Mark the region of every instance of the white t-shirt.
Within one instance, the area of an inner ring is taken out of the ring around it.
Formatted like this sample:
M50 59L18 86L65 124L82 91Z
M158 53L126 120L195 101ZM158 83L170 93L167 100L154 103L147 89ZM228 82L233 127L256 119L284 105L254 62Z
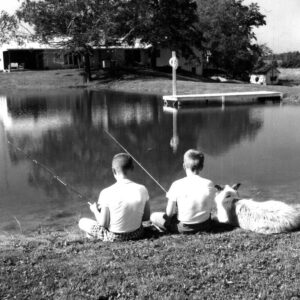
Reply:
M99 197L98 203L101 208L106 207L109 209L110 215L110 223L108 228L111 232L118 233L131 232L137 230L141 225L144 212L145 204L149 199L148 191L144 186L136 183L128 179L122 179L111 186L102 190Z
M214 185L210 180L203 178L198 175L190 175L174 182L171 186L167 194L167 198L177 203L177 217L180 222L187 224L192 224L201 223L207 221L210 217L211 212L215 193Z

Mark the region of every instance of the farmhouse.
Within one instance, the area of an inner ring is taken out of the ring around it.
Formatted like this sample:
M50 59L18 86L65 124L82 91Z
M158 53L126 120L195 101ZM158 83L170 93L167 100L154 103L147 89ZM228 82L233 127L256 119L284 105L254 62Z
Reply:
M279 80L279 76L280 72L277 68L272 65L266 65L262 67L253 71L250 78L250 83L264 85L273 85L278 84Z
M83 57L79 54L65 50L64 49L53 44L42 44L34 42L29 42L21 45L14 43L2 46L0 50L0 71L25 70L47 70L54 69L81 68L83 65ZM93 49L93 52L90 59L91 67L96 69L103 68L107 68L118 65L123 66L138 63L143 65L147 64L149 59L148 48L142 45L137 44L132 46L101 47Z
M13 42L6 45L2 45L0 49L0 71L35 70L67 69L70 68L82 68L84 63L84 58L79 54L65 50L55 44L43 44L35 42L28 42L21 45ZM90 59L91 67L95 69L132 66L138 65L147 67L151 66L152 46L143 44L138 41L132 45L125 44L107 47L98 47L93 49ZM194 59L186 59L179 56L179 69L194 73L201 76L203 72L202 53L198 52L198 58ZM158 48L155 53L155 65L158 67L165 67L169 66L169 60L171 56L171 49Z
M178 66L179 70L183 70L198 75L203 75L203 67L204 63L203 58L203 53L200 51L194 50L196 55L196 58L186 58L177 53L176 54L178 58L179 62ZM169 66L169 59L170 59L172 55L172 51L170 49L164 48L159 48L156 52L156 67L165 67Z

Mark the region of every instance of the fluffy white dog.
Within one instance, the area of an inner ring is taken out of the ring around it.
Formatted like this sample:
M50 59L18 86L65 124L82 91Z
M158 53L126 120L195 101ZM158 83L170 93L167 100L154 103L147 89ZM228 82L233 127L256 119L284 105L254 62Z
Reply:
M293 207L282 202L273 200L262 202L255 201L251 199L239 199L237 190L241 184L237 184L232 187L228 185L224 187L217 185L215 186L219 192L216 194L215 201L217 209L217 218L220 223L226 223L243 228L243 229L265 234L277 233L291 231L300 228L300 211Z

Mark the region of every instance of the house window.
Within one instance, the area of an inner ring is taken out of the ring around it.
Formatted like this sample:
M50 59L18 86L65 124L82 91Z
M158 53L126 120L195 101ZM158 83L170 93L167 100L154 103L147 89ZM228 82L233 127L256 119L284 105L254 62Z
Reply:
M74 63L74 58L72 53L68 53L64 55L64 64L67 65L73 65Z
M271 78L270 78L272 82L277 80L277 76L271 76Z

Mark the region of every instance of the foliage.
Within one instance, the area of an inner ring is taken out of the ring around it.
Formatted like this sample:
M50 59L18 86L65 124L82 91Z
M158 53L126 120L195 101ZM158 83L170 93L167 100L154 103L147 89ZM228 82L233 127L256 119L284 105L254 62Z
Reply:
M265 16L259 12L259 8L257 4L252 4L249 6L243 5L243 0L219 0L215 1L205 0L197 0L200 26L206 41L206 47L212 54L210 61L214 67L223 69L235 76L239 76L247 74L252 69L260 55L260 49L258 44L252 43L256 36L253 32L253 27L257 27L265 24Z
M278 64L283 68L299 68L300 66L300 53L299 51L295 51L293 52L289 52L271 55L272 56L268 55L264 58L268 59L272 59L277 60Z
M266 64L265 59L267 57L271 57L272 62L270 63L275 67L277 67L278 66L276 62L276 61L273 60L273 51L265 44L260 44L262 45L258 45L257 51L258 50L256 54L257 54L256 62L254 65L254 69L258 69L262 67Z
M272 50L273 49L270 49L266 44L263 44L259 45L260 52L260 56L264 58L267 57L272 57L274 54Z
M69 0L65 1L55 0L47 0L41 1L30 0L23 2L18 12L18 17L28 23L34 26L36 37L45 42L49 42L58 37L60 46L85 54L86 64L89 64L89 57L92 47L114 45L125 41L132 43L138 38L143 42L152 44L154 47L158 45L169 47L175 50L179 50L184 49L186 53L190 54L193 44L199 44L200 35L197 24L196 4L191 0L163 0L159 1L155 0L150 1L124 0L120 1L112 0Z
M116 42L118 38L115 33L116 25L114 16L118 5L118 1L105 0L101 1L97 0L68 0L64 1L58 0L49 0L39 1L29 0L23 3L17 13L18 17L28 23L34 26L35 34L36 38L44 42L54 43L64 48L84 55L86 71L90 79L90 65L89 60L92 48L98 46L108 45Z
M163 0L159 1L155 0L145 0L141 1L134 0L130 1L128 6L126 3L127 11L126 16L122 21L122 27L126 29L128 33L125 36L127 41L131 42L138 38L140 38L142 42L152 44L154 51L157 46L168 48L180 52L185 57L193 56L195 48L201 48L202 36L198 24L197 6L194 0Z
M37 36L43 40L48 42L57 37L66 39L61 41L62 45L67 46L73 49L82 48L87 48L100 45L108 45L115 41L114 31L115 25L112 17L117 1L77 0L78 1L69 0L65 1L55 0L49 0L39 1L30 0L23 2L18 12L18 16L23 19L28 23L35 26L35 32Z
M1 11L0 14L0 45L3 44L7 43L13 39L16 39L17 37L18 21L16 17L12 15L10 15L6 12L5 11Z

